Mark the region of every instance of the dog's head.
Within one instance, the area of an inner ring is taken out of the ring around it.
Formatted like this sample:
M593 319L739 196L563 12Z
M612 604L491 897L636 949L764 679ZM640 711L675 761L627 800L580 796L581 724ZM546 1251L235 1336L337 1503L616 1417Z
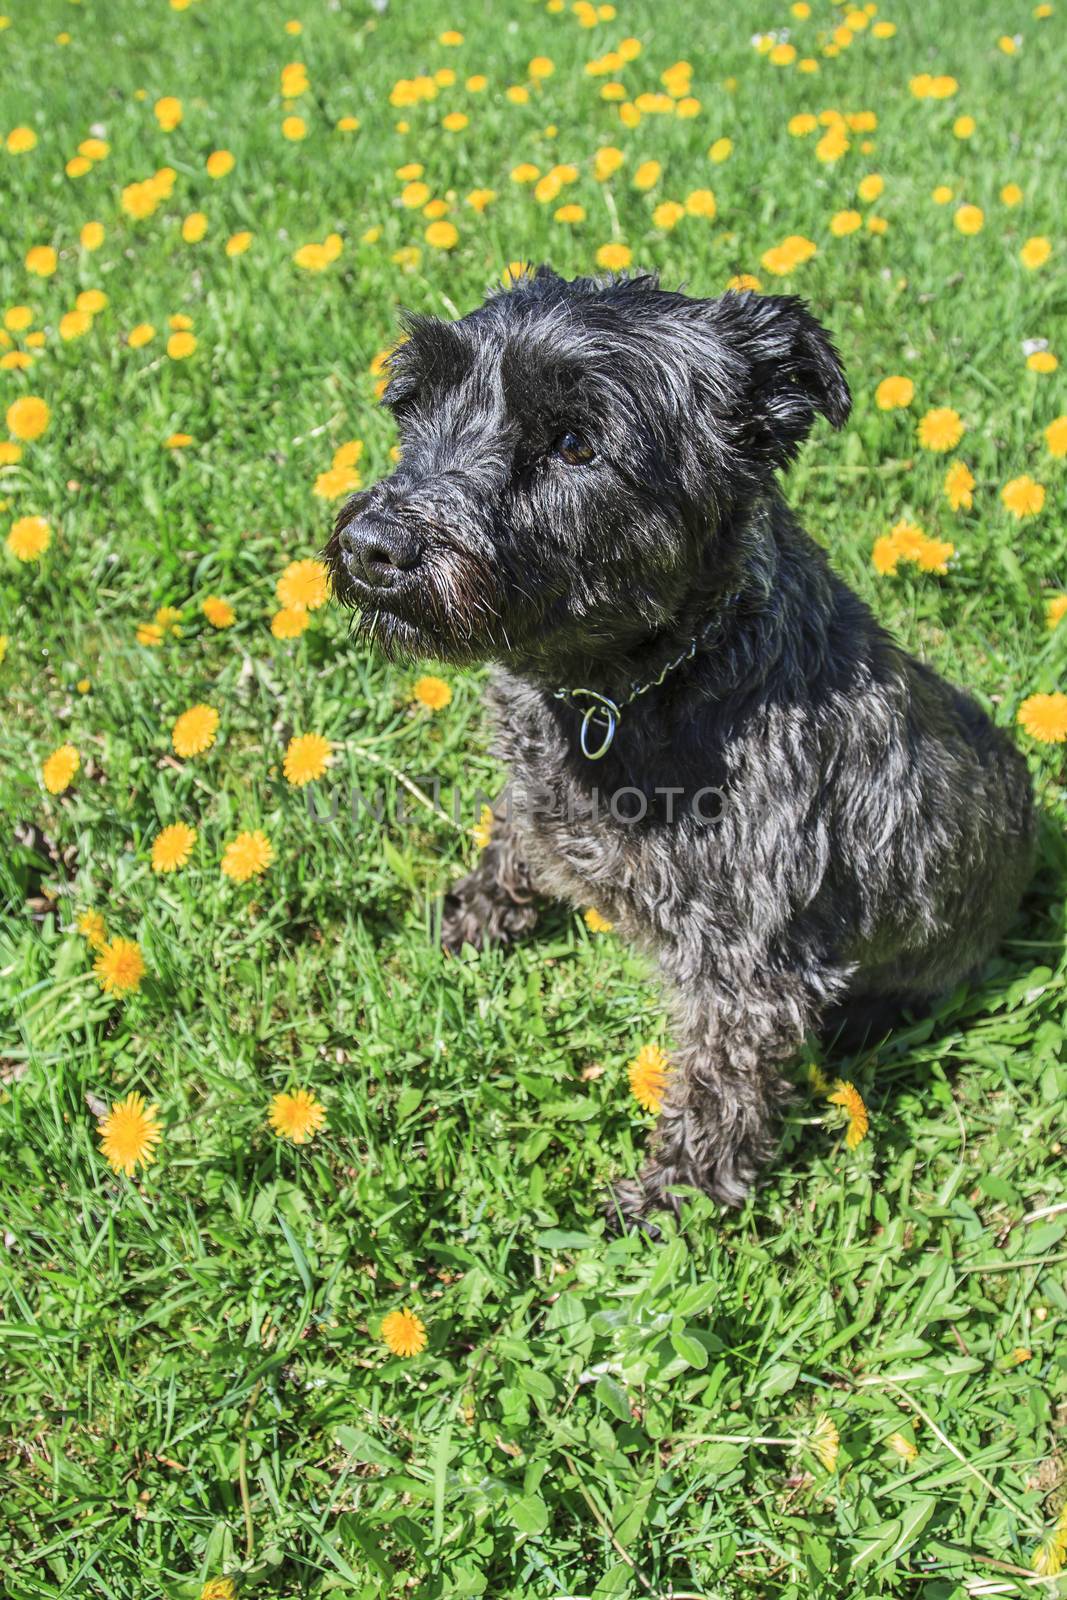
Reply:
M651 635L676 617L696 584L725 592L738 577L728 531L780 467L790 461L820 411L837 428L846 420L851 402L840 361L826 334L799 299L741 293L704 301L660 289L654 277L566 282L543 267L455 323L414 315L391 359L384 401L397 418L402 456L392 475L346 502L327 549L336 595L361 610L361 630L386 650L455 660L549 658L579 649L591 654Z

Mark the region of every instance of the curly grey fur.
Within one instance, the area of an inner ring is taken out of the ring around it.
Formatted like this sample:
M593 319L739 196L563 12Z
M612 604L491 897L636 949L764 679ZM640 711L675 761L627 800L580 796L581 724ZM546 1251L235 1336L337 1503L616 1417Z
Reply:
M671 998L676 1045L666 1104L641 1178L617 1191L628 1219L671 1203L676 1185L693 1185L736 1205L775 1148L777 1115L788 1092L783 1069L809 1029L884 1021L902 1006L920 1006L981 967L1016 908L1031 870L1035 823L1025 762L974 701L901 649L833 571L781 499L775 480L821 412L837 427L848 418L849 394L834 346L799 300L735 294L704 302L661 290L652 278L564 282L544 269L452 326L416 318L385 395L399 417L404 457L393 476L345 506L327 550L339 598L361 606L363 629L386 649L497 663L491 692L499 752L518 787L537 790L538 802L500 820L479 866L446 901L445 945L514 938L534 925L536 894L599 910L658 963ZM632 682L650 678L711 620L718 620L705 646L626 710L610 752L594 766L578 751L579 713L552 693L560 685L587 685L619 700ZM417 541L420 559L381 589L368 584L358 545L375 519ZM635 824L594 805L593 786L603 795L631 789L648 800L645 819ZM565 429L577 429L596 451L590 463L566 464L556 443ZM694 815L687 800L714 785L725 803L713 826Z

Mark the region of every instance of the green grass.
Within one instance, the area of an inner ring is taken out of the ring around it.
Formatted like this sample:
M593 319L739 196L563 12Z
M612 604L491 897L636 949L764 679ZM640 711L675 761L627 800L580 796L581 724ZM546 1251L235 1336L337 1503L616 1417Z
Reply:
M798 1098L770 1177L738 1215L695 1201L664 1243L604 1237L599 1204L604 1183L638 1167L651 1123L627 1095L625 1065L644 1042L669 1043L657 988L636 958L562 909L521 949L446 962L433 942L437 891L477 853L468 832L476 791L494 786L478 672L448 673L454 701L437 715L411 707L412 670L386 667L350 644L346 619L327 607L296 644L270 637L275 578L322 545L331 509L311 491L339 443L362 438L366 481L386 470L392 434L368 369L406 305L448 316L473 306L510 260L546 258L573 274L614 238L693 293L715 293L739 270L808 296L839 341L857 394L853 421L840 437L819 428L788 490L840 571L903 639L1012 725L1024 698L1063 685L1065 625L1048 632L1043 601L1067 587L1066 472L1041 435L1066 405L1061 375L1027 371L1023 340L1063 338L1067 283L1056 95L1067 68L1063 21L1013 1L883 6L898 32L824 57L818 40L841 8L795 23L786 6L628 4L593 30L529 4L277 6L11 0L0 129L35 128L33 152L1 155L0 307L26 303L48 338L29 371L0 370L0 416L20 393L47 400L51 426L0 474L0 536L17 516L45 515L54 535L43 561L24 565L0 551L5 838L0 964L1 1561L12 1600L67 1596L194 1600L207 1579L232 1575L242 1596L777 1597L1055 1594L1026 1576L1066 1497L1063 1178L1065 814L1062 751L1023 734L1046 820L1041 869L1021 920L981 983L872 1053L822 1064L866 1095L872 1132L854 1153L797 1063ZM397 772L459 785L462 828L412 802L410 820L315 822L280 770L289 734L312 729L338 744L329 790L398 793ZM582 67L629 34L644 48L620 75L636 96L681 56L692 61L697 117L650 115L628 130ZM147 1174L117 1179L99 1154L96 1114L133 1088L159 1103L165 1142ZM147 978L125 1001L103 995L74 921L88 907L143 948ZM957 547L947 574L874 574L872 542L904 516ZM940 489L949 459L916 448L917 417L945 404L967 421L958 452L977 478L973 510L952 513ZM829 108L875 111L879 126L831 166L785 129L792 114ZM420 161L461 235L448 255L424 243L425 218L397 203L404 162ZM301 1085L322 1097L329 1127L298 1150L265 1125L271 1095ZM276 859L246 888L220 876L222 846L244 827L267 831ZM883 174L886 234L830 235L866 172ZM212 751L182 763L169 748L174 717L201 700L223 714ZM577 164L579 181L546 206L508 179L516 161ZM753 28L791 24L821 73L775 67L751 47ZM150 871L151 839L178 818L200 831L190 866L166 879ZM279 73L289 60L308 64L305 142L282 139ZM405 1304L427 1324L427 1351L405 1362L382 1346L381 1317ZM120 189L168 164L174 194L140 223L122 214ZM458 84L406 111L388 105L393 82L449 65ZM719 216L656 229L653 205L711 185ZM820 248L790 279L770 280L759 258L791 232ZM1047 487L1042 515L1016 523L998 490L1026 471ZM109 296L84 338L62 341L57 321L89 287ZM69 740L83 765L61 797L45 792L41 762ZM150 650L134 636L161 604L183 608L183 633ZM293 250L338 230L345 248L323 274L300 272ZM873 390L893 372L915 379L911 410L880 413ZM112 153L80 179L63 167L97 123ZM171 314L193 317L197 352L179 363L163 352ZM539 53L556 69L525 106L504 98ZM954 98L916 100L908 80L921 71L957 76ZM216 633L198 611L212 591L234 602L237 626ZM592 154L610 143L628 159L606 186L592 178ZM832 1472L809 1445L823 1416L842 1440ZM50 242L60 254L53 277L28 276L25 251ZM1031 235L1052 238L1052 261L1029 273L1017 253ZM164 135L151 110L164 93L183 99L183 123ZM951 218L959 199L984 207L983 231L964 238ZM233 150L235 171L213 183L203 164L215 147ZM203 243L182 243L181 218L202 209L210 221ZM648 196L628 176L650 157L664 172ZM228 260L223 242L241 228L256 235L248 254ZM463 203L477 186L498 192L483 217ZM123 336L141 320L160 330L141 351ZM87 220L107 229L95 254L77 244ZM587 210L577 227L552 220L564 199ZM450 109L469 111L468 129L439 130ZM706 157L718 136L735 141L725 164Z

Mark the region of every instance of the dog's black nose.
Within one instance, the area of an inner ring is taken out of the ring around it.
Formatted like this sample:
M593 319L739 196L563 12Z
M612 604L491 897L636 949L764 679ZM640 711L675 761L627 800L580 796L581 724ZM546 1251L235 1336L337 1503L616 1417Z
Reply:
M341 531L340 542L351 570L371 587L388 588L419 564L424 547L418 536L402 524L374 515L364 515L354 519Z

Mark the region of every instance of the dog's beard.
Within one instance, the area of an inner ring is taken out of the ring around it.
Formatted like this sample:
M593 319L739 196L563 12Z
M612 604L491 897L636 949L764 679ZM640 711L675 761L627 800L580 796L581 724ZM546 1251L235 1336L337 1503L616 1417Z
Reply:
M395 661L428 656L459 663L483 660L508 644L508 629L504 619L495 575L467 550L437 544L425 553L415 583L396 593L386 590L377 595L361 593L346 584L334 587L341 601L358 609L355 635Z

